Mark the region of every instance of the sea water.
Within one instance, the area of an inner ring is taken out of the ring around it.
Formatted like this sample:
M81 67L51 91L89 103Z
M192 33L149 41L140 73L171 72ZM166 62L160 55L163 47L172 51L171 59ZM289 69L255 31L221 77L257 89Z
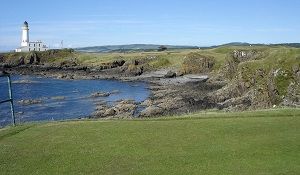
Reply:
M109 104L112 104L120 100L133 100L138 103L147 99L150 93L147 84L142 82L124 82L116 80L62 80L33 76L26 76L12 75L12 88L16 120L18 122L36 121L55 120L61 120L83 118L92 114L95 110L95 104L98 101L103 101ZM8 103L0 104L0 128L11 123L10 104ZM0 77L0 101L8 99L8 90L7 79L4 77ZM106 97L92 98L90 95L97 92L114 92L110 96ZM28 105L22 103L22 100L32 100L37 103Z

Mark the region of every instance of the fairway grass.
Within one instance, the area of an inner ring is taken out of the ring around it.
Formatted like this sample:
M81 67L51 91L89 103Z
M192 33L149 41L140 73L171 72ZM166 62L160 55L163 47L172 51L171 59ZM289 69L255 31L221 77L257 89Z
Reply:
M300 109L278 109L253 112L233 113L221 113L213 112L199 113L176 117L168 117L156 119L124 121L78 121L29 124L12 128L7 128L0 130L0 174L203 174L207 175L214 174L253 174L257 175L278 174L300 174Z

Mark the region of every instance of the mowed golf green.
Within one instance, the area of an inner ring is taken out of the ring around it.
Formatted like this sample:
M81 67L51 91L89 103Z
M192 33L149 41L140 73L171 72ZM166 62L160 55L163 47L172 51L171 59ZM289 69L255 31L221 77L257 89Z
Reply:
M273 174L300 174L300 109L280 109L278 110L238 113L215 113L211 112L194 114L178 117L147 120L117 121L80 121L28 124L12 128L7 128L0 130L0 174L203 174L207 175L212 174Z

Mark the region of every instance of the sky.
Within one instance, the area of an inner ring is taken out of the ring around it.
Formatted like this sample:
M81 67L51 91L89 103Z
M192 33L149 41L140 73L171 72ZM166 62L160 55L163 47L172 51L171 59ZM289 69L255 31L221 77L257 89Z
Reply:
M70 1L64 0L48 0L44 1L38 0L1 0L0 5L1 12L0 19L0 51L13 49L20 46L21 38L21 27L24 21L29 22L30 34L30 41L41 40L52 48L59 46L62 39L65 47L77 47L126 44L160 44L183 45L206 46L222 44L232 42L267 43L283 43L300 42L300 0L294 0L177 0L74 0Z

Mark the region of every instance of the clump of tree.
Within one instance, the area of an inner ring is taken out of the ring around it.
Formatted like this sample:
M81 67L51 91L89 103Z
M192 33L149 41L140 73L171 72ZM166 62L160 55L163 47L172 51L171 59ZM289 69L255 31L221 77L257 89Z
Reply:
M162 45L160 46L159 46L158 50L159 52L166 51L168 48L166 46Z

